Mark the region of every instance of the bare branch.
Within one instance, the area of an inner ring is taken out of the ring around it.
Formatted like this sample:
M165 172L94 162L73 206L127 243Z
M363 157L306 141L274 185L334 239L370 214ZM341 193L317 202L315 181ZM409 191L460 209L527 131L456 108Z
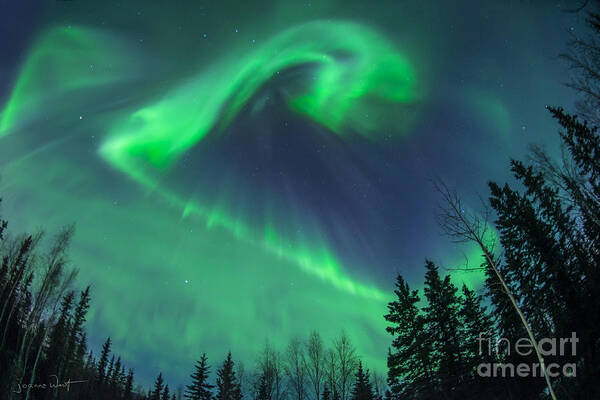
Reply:
M487 264L494 274L518 315L532 343L537 343L530 326L514 296L506 283L504 276L499 270L492 251L486 243L485 235L487 222L473 213L467 212L460 198L457 193L450 190L444 182L440 180L436 180L433 185L445 202L445 206L440 207L441 213L437 219L447 235L458 241L465 242L473 242L478 245L485 257ZM553 400L557 400L556 399L549 376L545 374L546 383L550 394ZM537 357L541 367L545 370L545 364L541 353L537 347L535 349Z

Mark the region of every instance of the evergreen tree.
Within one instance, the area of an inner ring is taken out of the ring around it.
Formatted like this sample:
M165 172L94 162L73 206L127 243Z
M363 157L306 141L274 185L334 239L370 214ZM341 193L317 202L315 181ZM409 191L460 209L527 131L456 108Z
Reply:
M331 393L328 386L325 386L324 390L323 391L321 396L321 400L332 400L331 397Z
M123 396L124 400L132 400L133 396L133 383L134 373L132 369L129 369L125 382L124 388L124 392Z
M120 394L121 386L121 380L120 376L121 370L121 359L119 355L113 369L112 374L109 378L110 379L109 383L113 397L117 396Z
M411 290L401 275L398 275L394 292L397 299L388 304L388 313L384 318L391 324L385 328L394 338L387 359L388 372L387 383L390 388L389 399L398 399L410 397L420 398L421 394L429 392L433 385L433 364L432 355L433 351L431 339L425 332L425 318L421 315L417 305L420 301L417 290Z
M461 381L463 375L467 373L462 358L462 345L460 341L459 301L456 294L457 290L450 280L450 276L446 275L442 280L439 274L437 266L432 261L426 261L426 270L424 292L427 302L427 306L423 308L425 315L427 333L433 341L435 350L436 383L440 391L450 398L456 397L453 392Z
M49 338L49 345L46 354L46 358L48 361L48 373L58 375L61 368L65 360L66 343L67 333L70 329L71 317L71 313L74 297L74 292L69 292L64 296L62 301L58 320L52 328Z
M234 369L234 363L231 357L231 353L229 352L221 368L217 372L217 389L216 400L241 400L242 396L240 385L236 377Z
M477 295L474 291L469 289L464 283L462 289L461 305L459 315L461 322L461 336L463 344L463 362L466 368L463 377L463 390L462 398L471 398L473 393L492 399L503 392L504 383L495 378L481 377L477 374L477 369L480 364L484 364L498 362L495 347L497 338L493 321L482 304L482 297Z
M94 351L90 350L87 357L85 365L85 369L89 370L93 368L94 366L94 361L93 352Z
M106 376L106 369L111 346L111 340L109 336L103 345L101 355L98 364L98 380L99 384L103 384L105 380Z
M362 363L363 362L359 361L358 369L355 376L355 380L351 395L351 400L374 400L374 395L372 385L370 379L368 370L363 371Z
M465 344L463 357L464 361L472 375L476 366L480 363L490 360L490 356L489 345L485 348L479 348L480 337L487 339L487 343L495 343L496 339L493 322L482 305L482 298L464 284L463 283L461 303L459 314L461 321L461 335L462 340Z
M194 373L191 375L192 383L186 387L186 391L184 397L191 400L211 400L212 396L212 389L214 386L208 383L208 376L210 367L208 366L206 354L203 354L200 360L196 364Z
M67 355L63 369L60 374L61 377L70 374L70 369L76 366L79 361L78 356L78 346L81 342L81 338L84 334L83 330L83 326L89 305L90 297L90 285L85 290L81 292L78 303L73 313L72 322L69 329L65 351Z
M111 381L113 374L113 373L115 358L114 353L111 357L107 370L105 379L105 383L109 386L110 386L112 382Z
M120 371L118 377L118 387L119 393L122 393L123 389L124 390L127 377L125 367L124 365L121 365Z
M271 400L271 391L269 387L268 380L268 379L265 373L263 372L260 376L258 384L258 386L255 397L255 400Z
M150 395L150 399L153 400L161 400L161 395L163 391L163 386L164 382L163 377L161 371L157 377L154 384L154 388L151 394Z
M85 366L84 360L87 349L87 333L84 331L81 335L75 352L74 363L74 369L83 369Z
M169 389L168 384L166 384L160 400L170 400L170 393Z

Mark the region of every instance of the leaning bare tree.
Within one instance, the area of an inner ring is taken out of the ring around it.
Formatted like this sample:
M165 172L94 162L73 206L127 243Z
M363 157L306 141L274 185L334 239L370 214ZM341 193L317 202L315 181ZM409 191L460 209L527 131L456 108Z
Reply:
M480 249L488 266L493 272L502 290L509 299L515 311L518 315L532 343L537 343L529 323L524 315L498 266L494 252L494 243L490 243L488 239L488 211L486 210L483 218L467 210L458 194L450 190L444 182L436 180L433 185L442 197L443 201L438 213L438 222L445 234L452 238L456 242L468 242L476 244ZM537 346L533 346L542 370L546 370L544 359ZM548 374L544 373L547 386L552 399L557 400Z

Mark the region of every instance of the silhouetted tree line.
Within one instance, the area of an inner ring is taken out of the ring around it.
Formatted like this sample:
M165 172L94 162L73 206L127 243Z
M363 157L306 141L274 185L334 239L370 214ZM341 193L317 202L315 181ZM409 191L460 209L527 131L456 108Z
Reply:
M43 234L10 237L7 233L8 223L0 218L0 256L2 260L0 274L0 399L63 400L81 399L90 400L120 399L125 400L241 400L245 398L255 400L372 400L381 399L384 388L381 377L364 369L348 336L344 332L327 347L318 332L312 331L307 339L293 338L283 353L267 344L258 356L256 366L251 373L246 373L241 362L237 367L229 353L216 373L216 377L211 377L206 353L196 362L187 387L173 390L165 381L161 372L157 377L152 388L146 391L134 382L134 370L126 368L120 357L112 353L110 337L105 341L96 357L88 347L85 323L91 296L89 287L78 293L71 289L78 271L68 266L67 252L74 230L72 226L62 229L45 249L43 245ZM65 383L72 382L67 390Z
M510 166L515 182L502 185L489 181L489 207L482 213L475 213L463 204L459 196L438 181L436 186L444 201L438 218L443 231L455 241L475 244L481 251L484 261L481 265L465 265L466 269L481 270L485 275L483 297L464 285L459 292L448 276L440 276L437 265L427 260L423 294L411 289L401 275L397 278L394 302L389 303L386 319L389 323L388 331L394 338L388 357L388 399L532 399L547 398L570 399L600 399L600 351L600 138L597 127L600 101L600 45L596 42L600 32L600 15L590 14L588 21L594 36L574 39L567 55L573 69L579 72L571 85L584 95L577 106L589 122L569 114L560 108L547 107L559 124L563 155L562 160L556 161L538 147L532 147L529 163L512 159ZM560 365L573 364L576 377L561 373L558 377L509 377L501 373L491 377L476 373L481 363ZM576 355L568 345L565 354L546 355L532 351L527 357L517 354L514 346L520 338L570 338L573 331L577 337ZM490 353L487 339L480 350L479 336L491 338L492 348ZM506 347L508 343L513 346L510 355Z
M258 356L255 368L247 374L241 364L236 367L229 353L218 370L216 376L216 385L211 384L210 369L205 353L196 364L195 369L190 378L192 383L186 387L183 397L192 400L239 400L243 398L255 400L306 400L310 399L323 400L381 400L385 389L380 375L375 374L371 376L369 370L364 369L355 349L347 335L343 332L327 347L318 332L312 331L306 340L292 338L282 353L267 343ZM162 375L158 374L152 394L156 399L161 390Z
M90 286L78 293L71 289L78 270L68 267L67 252L74 231L72 226L65 228L54 237L47 248L42 248L44 234L9 237L7 233L8 222L0 219L0 256L2 260L0 270L0 399L133 399L140 398L133 393L133 370L126 371L119 357L108 360L110 352L110 339L104 344L100 358L96 359L87 345L87 336L84 325L90 302ZM67 392L64 383L70 381L86 381L81 384L72 383Z

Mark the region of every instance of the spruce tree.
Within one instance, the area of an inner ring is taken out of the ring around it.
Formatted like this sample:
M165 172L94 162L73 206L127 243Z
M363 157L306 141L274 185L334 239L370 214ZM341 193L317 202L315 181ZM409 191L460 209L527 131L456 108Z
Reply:
M370 379L368 370L364 371L363 372L362 361L359 360L359 363L357 371L355 375L355 380L353 388L351 394L351 400L374 400L374 395L372 385Z
M461 304L459 314L461 321L461 337L465 345L463 349L463 356L466 367L467 366L471 376L474 376L474 371L477 365L483 362L492 360L488 345L479 349L480 337L485 338L488 344L496 342L496 337L493 322L490 316L482 305L482 297L477 295L475 291L471 290L463 283L462 290Z
M73 291L69 292L63 297L58 320L52 328L49 338L49 345L46 352L46 358L48 361L48 366L47 368L50 374L59 375L59 372L66 360L66 341L72 318L71 313L73 305L74 294Z
M195 366L195 371L191 374L192 383L186 387L186 391L184 397L191 400L211 400L212 396L212 389L214 386L208 383L208 376L210 367L208 366L205 352Z
M433 361L432 357L433 351L431 338L425 333L425 321L417 305L421 301L417 290L411 290L401 275L397 276L395 292L396 299L388 304L388 314L384 317L389 324L386 328L387 332L394 336L391 347L388 352L387 362L388 370L387 383L390 388L389 399L399 399L411 396L418 398L422 392L430 392L432 385Z
M110 361L108 364L108 366L105 379L105 383L109 386L111 385L111 380L113 375L113 371L115 359L115 355L113 354L111 357Z
M84 359L87 351L87 333L84 331L79 339L75 353L74 362L74 369L79 370L85 368L85 363Z
M150 396L151 400L161 400L161 395L163 391L163 386L164 382L163 377L161 371L157 377L154 384L154 388Z
M133 385L134 373L132 369L129 369L125 382L124 390L124 394L123 396L124 400L131 400L133 396Z
M94 351L90 350L86 359L85 365L85 369L89 370L93 368L94 366L94 361L93 352Z
M463 362L466 369L463 375L463 398L467 398L466 393L476 393L481 396L492 399L502 392L502 388L507 385L499 379L488 377L482 377L477 374L478 365L498 362L495 348L497 337L492 319L482 304L483 298L477 295L474 290L469 289L464 283L462 289L461 305L459 315L461 322L461 337L464 344L463 349Z
M105 380L106 376L106 369L108 361L108 356L110 352L111 346L111 340L109 336L103 345L101 355L98 364L98 380L99 384L103 384Z
M170 400L170 393L169 389L168 384L166 384L160 400Z
M217 372L217 389L216 400L240 400L242 396L240 385L236 377L234 369L234 363L231 357L231 353L229 352L221 368Z
M69 375L72 368L76 367L79 361L78 358L78 346L81 342L81 337L85 334L83 326L89 305L90 299L90 286L88 286L80 294L79 300L73 313L72 322L69 329L65 351L67 355L63 369L60 373L61 377Z
M428 304L424 308L427 334L433 339L435 351L436 384L440 386L436 390L443 391L447 397L455 396L452 392L460 383L463 375L468 373L462 359L462 345L460 338L459 302L456 294L457 290L450 280L450 276L446 275L442 280L439 274L437 266L427 259L424 292Z
M112 374L109 378L109 384L111 389L111 393L115 396L119 394L121 389L121 381L120 377L121 369L121 359L119 355L113 369Z
M258 386L255 397L255 400L271 400L271 392L269 388L268 382L268 378L264 372L260 375L259 379Z
M119 393L123 393L122 392L124 389L126 382L127 377L125 367L124 365L121 365L120 371L118 375L118 383Z

